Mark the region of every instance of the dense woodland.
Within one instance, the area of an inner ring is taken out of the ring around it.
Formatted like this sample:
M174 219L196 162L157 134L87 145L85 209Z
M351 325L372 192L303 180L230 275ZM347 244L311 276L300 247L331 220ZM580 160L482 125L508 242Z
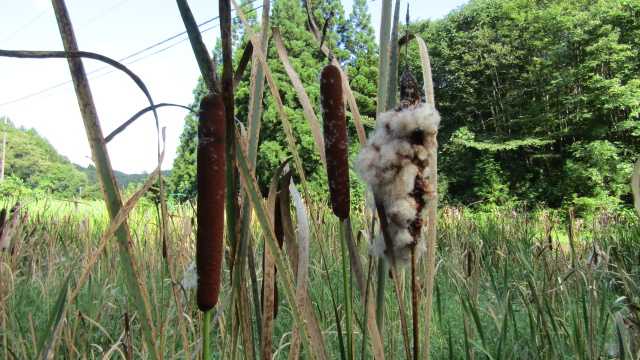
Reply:
M437 105L443 119L439 137L441 148L440 176L442 199L451 204L508 204L518 201L554 207L574 207L579 211L616 208L630 203L629 175L639 150L640 122L640 63L637 55L640 48L640 2L631 0L575 1L474 0L438 21L424 21L411 25L409 32L422 35L430 45ZM366 0L356 0L352 9L343 9L338 0L328 0L315 12L319 22L333 12L328 41L348 72L368 129L372 129L374 120L378 53ZM315 106L319 106L318 72L326 61L306 30L306 16L299 0L275 0L272 21L281 30L291 60ZM309 127L303 116L292 86L271 45L270 65L275 73L291 120L300 140L300 152L320 199L324 196L324 176ZM258 164L258 179L269 179L269 173L289 155L271 96L265 95L265 112ZM188 116L171 179L171 190L178 200L194 197L196 119ZM238 119L247 118L248 81L243 81L237 92ZM414 74L420 74L417 47L401 52L401 70L407 62ZM352 156L357 152L355 129L351 128ZM203 93L201 84L195 90L195 105ZM238 52L244 41L241 34L237 34ZM354 192L362 194L361 184L354 183Z
M442 200L450 204L501 205L518 202L553 207L573 207L580 211L621 208L631 203L629 181L632 165L640 149L640 61L637 55L640 50L640 2L635 0L568 1L490 0L472 0L465 6L436 21L421 21L411 25L407 32L417 33L427 40L432 60L437 104L443 119L440 132L440 187ZM315 20L321 24L330 17L326 41L347 70L368 132L374 127L376 106L378 50L366 0L355 0L352 9L344 9L339 0L326 0L316 3ZM4 191L36 189L66 197L93 197L98 190L92 170L73 166L32 130L19 131L8 124L9 138L7 168L8 181L3 184ZM271 21L282 33L290 59L314 105L319 109L318 72L327 61L307 30L307 16L300 0L274 0ZM269 47L269 60L299 142L299 150L316 198L325 201L327 192L324 172L308 125L289 79L272 43ZM192 113L186 119L178 152L169 180L169 191L175 200L184 201L195 197L196 116ZM266 91L257 170L263 189L273 170L289 155L273 100ZM243 121L248 117L249 79L248 73L237 89L237 118ZM401 70L408 66L416 75L420 75L417 48L413 45L401 53ZM238 60L247 40L243 33L236 31L234 38ZM363 184L353 181L353 203L362 203ZM355 128L350 127L352 160L358 150ZM199 82L194 91L195 108L204 93L203 83ZM252 22L257 23L253 2L243 1ZM133 180L120 173L122 186ZM220 46L213 51L220 59Z

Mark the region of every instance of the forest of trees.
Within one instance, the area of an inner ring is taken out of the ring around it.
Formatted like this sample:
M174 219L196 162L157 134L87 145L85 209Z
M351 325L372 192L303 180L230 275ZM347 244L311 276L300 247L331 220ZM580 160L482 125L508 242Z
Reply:
M0 184L0 196L24 196L38 194L55 194L60 197L66 198L83 197L92 197L99 194L97 184L90 182L87 176L66 158L60 155L51 144L34 130L15 127L10 120L0 122L0 133L7 132L7 145L5 157L5 178Z
M580 211L617 208L631 202L629 183L632 166L640 149L640 58L640 2L632 0L571 1L474 0L438 21L423 21L410 25L410 32L420 34L428 43L432 60L437 106L443 118L439 138L441 151L439 167L442 199L451 204L509 204L518 201L554 207L573 207ZM319 23L333 13L328 42L348 73L369 131L374 123L378 52L366 0L356 0L347 15L338 0L326 0L315 10ZM272 23L280 28L292 62L315 106L319 107L318 73L326 61L306 28L306 16L300 0L273 0ZM300 153L318 198L325 198L323 174L308 125L303 116L292 86L271 45L269 61L299 140ZM272 170L287 157L287 147L271 97L265 93L265 110L256 175L264 187ZM179 200L191 199L194 195L196 118L188 116L170 182L172 195ZM249 85L246 79L237 90L238 119L246 119ZM417 48L412 45L406 57L401 53L401 70L407 62L414 74L420 75ZM358 151L354 128L351 132L352 155ZM204 92L200 83L194 92L196 105ZM355 194L362 194L362 185L354 181ZM244 41L238 33L237 52Z
M573 207L580 211L620 208L631 204L629 182L632 165L640 151L640 3L636 0L545 0L471 0L468 4L437 21L419 21L400 31L420 34L429 45L434 77L437 106L443 118L440 133L440 187L442 200L450 204L504 205L524 201L529 204L553 207ZM314 1L316 21L321 24L330 17L326 41L347 72L368 132L372 129L375 121L378 68L378 50L367 0L354 0L352 9L344 9L340 0ZM8 194L32 191L57 194L61 197L94 197L100 195L93 169L74 166L33 130L17 129L9 122L5 127L9 135L6 176L0 190ZM281 31L291 61L315 107L319 110L319 71L327 62L307 28L307 16L301 0L273 0L271 23ZM326 177L309 128L294 90L274 47L269 44L269 62L297 138L300 153L314 197L326 201ZM273 170L288 156L288 149L272 97L265 91L257 170L257 177L264 189ZM186 119L178 151L168 182L171 197L179 202L195 197L195 154L197 143L197 116L191 113ZM249 75L237 87L236 106L238 120L245 122L248 114ZM411 45L406 53L402 50L400 68L407 66L419 77L421 73L416 45ZM240 55L247 40L239 25L234 34L236 52ZM363 183L352 181L353 202L361 202ZM243 1L251 22L257 27L258 11L252 11L253 2ZM359 149L354 128L350 125L352 161ZM205 92L201 80L194 89L194 108ZM120 186L138 179L119 173ZM220 45L213 50L220 61Z

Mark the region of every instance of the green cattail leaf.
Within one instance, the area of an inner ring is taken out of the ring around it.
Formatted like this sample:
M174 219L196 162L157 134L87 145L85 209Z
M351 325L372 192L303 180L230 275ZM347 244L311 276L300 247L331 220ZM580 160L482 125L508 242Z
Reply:
M191 44L194 55L196 58L202 77L210 92L217 92L217 82L215 66L203 41L200 31L189 6L187 0L176 0L183 21Z
M382 3L381 17L380 38L379 74L378 83L377 106L377 115L387 110L388 93L388 89L390 53L390 36L392 12L392 0L383 0Z
M388 95L386 108L391 109L395 107L397 100L398 79L399 59L399 46L398 42L399 32L399 24L400 0L396 0L390 42L390 47L388 85L387 95Z

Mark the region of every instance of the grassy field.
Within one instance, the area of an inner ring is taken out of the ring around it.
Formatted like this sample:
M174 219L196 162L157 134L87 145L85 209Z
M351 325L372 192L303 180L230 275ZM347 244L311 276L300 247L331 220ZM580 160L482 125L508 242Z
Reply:
M627 216L602 214L589 220L571 220L563 213L516 209L476 212L446 207L439 216L438 257L433 323L431 358L482 359L634 358L638 350L640 287L640 227L634 215ZM137 316L129 303L115 242L110 240L73 302L70 297L83 268L95 250L108 223L106 212L102 203L74 203L43 199L23 201L23 214L28 214L14 236L10 250L0 254L0 359L34 359L42 348L53 347L58 358L148 358ZM194 260L194 222L190 206L172 206L167 257L163 257L155 207L147 203L137 206L129 220L137 259L143 270L143 283L150 295L159 346L166 358L193 358L200 352L200 314L195 303L195 289L190 289L184 275ZM326 208L319 211L317 229L312 226L309 290L331 358L339 358L339 339L334 313L343 316L341 279L337 222ZM215 318L213 347L217 358L237 348L239 355L245 353L229 318L229 272L224 272L221 310ZM391 282L387 282L385 323L382 331L387 358L402 358L403 348L397 298ZM284 359L288 356L293 319L285 300L280 296L273 338L275 358ZM362 307L354 301L354 343L358 357L370 358L368 345L362 353ZM361 215L354 217L354 230L363 261L367 265L368 224ZM252 230L259 263L263 246L262 234L257 225ZM57 330L52 335L57 314L63 314ZM409 277L401 273L403 285L409 286ZM410 303L409 292L404 290L406 304ZM257 280L261 281L262 274L258 263ZM10 207L13 203L7 199L1 206ZM252 320L252 333L258 332Z

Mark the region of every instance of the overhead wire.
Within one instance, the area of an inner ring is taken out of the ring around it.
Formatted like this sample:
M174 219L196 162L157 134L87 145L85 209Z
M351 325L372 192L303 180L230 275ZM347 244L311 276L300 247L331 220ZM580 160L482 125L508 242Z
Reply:
M186 30L164 39L117 60L125 65L129 65L140 61L168 50L188 40L188 36L179 41L158 50L140 58L128 62L126 61L146 52L156 48L179 37L187 34ZM53 85L33 93L28 94L12 100L0 103L0 106L4 106L27 100L63 86L72 83L71 79ZM216 16L198 24L198 28L214 22L214 21L219 20L219 16ZM110 66L104 66L88 72L87 76L97 73L109 67ZM211 26L200 31L200 33L204 33L215 28L215 26ZM116 71L112 70L93 78L105 76ZM263 7L261 5L249 10L248 13L255 11ZM250 5L259 0L252 0L242 5Z
M47 10L43 10L27 22L25 23L17 29L13 31L6 36L2 38L1 43L3 43L10 40L16 35L20 33L25 30L31 26L46 14Z

